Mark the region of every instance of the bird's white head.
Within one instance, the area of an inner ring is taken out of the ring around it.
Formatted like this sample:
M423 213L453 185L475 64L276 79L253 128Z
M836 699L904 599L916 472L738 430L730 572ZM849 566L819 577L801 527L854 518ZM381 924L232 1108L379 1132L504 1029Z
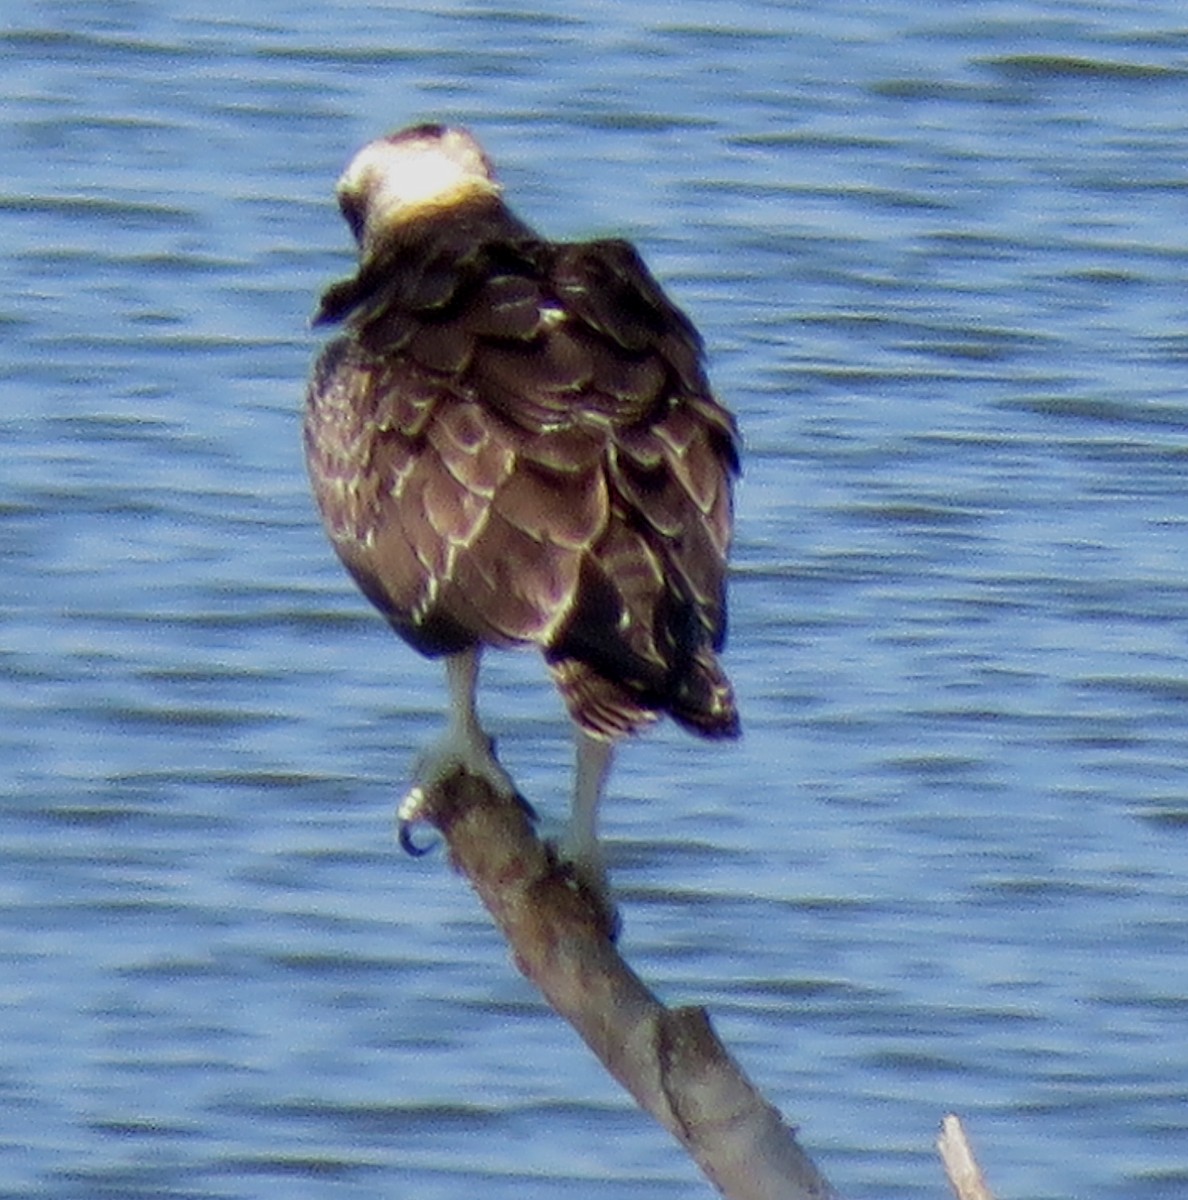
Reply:
M498 195L500 190L493 176L492 166L476 140L465 130L438 125L419 125L370 142L355 155L338 181L336 191L341 209L362 249L367 252L382 233L428 211L446 209L475 197Z

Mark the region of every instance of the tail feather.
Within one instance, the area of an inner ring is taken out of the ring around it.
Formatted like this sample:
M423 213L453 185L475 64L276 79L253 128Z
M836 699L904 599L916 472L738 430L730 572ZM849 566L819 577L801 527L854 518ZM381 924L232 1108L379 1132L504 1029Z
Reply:
M740 723L732 686L712 651L707 648L697 651L680 675L666 687L645 690L615 682L587 663L572 658L550 661L550 671L575 723L596 737L617 738L633 733L654 722L661 713L668 712L679 725L699 736L712 739L732 739L740 735Z
M574 722L589 733L597 737L615 739L634 733L654 722L658 715L656 708L642 703L625 688L613 682L587 664L576 659L562 659L550 663L550 671Z
M665 706L675 720L688 730L700 736L713 739L726 739L737 738L741 732L740 720L731 683L712 651L706 648L696 652L689 669L682 677L674 690L672 699Z

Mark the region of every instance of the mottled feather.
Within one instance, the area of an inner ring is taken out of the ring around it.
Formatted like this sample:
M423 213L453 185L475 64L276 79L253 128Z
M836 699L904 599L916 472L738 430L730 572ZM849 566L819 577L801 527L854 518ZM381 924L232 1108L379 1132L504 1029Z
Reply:
M731 523L731 480L737 469L735 424L708 389L699 336L625 241L548 244L510 214L497 195L486 193L415 213L368 237L359 273L326 289L316 320L347 327L322 353L309 390L304 434L315 495L338 553L363 589L401 635L426 654L455 653L477 644L538 644L576 721L595 734L618 737L665 713L705 736L733 736L739 727L730 686L715 657L726 633L725 582Z

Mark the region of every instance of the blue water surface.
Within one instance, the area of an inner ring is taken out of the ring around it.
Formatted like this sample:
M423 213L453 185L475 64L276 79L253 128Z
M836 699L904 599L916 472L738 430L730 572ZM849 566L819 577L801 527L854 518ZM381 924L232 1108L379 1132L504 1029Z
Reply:
M492 153L515 209L552 237L630 236L705 334L715 381L745 436L728 654L747 729L738 747L703 746L665 727L623 753L605 818L630 960L669 1003L706 1003L725 1041L851 1200L946 1194L931 1144L944 1112L963 1114L1002 1199L1171 1200L1188 1194L1188 34L1181 3L714 2L361 4L50 2L1 8L0 380L0 1196L260 1198L678 1198L711 1194L668 1136L644 1119L518 975L478 903L438 856L411 862L393 844L390 818L416 752L440 727L440 672L393 639L334 562L307 497L298 431L303 381L318 341L306 328L319 288L349 269L349 237L331 198L337 172L362 141L418 119L467 123ZM570 752L563 714L534 655L501 655L487 666L483 705L507 763L542 810L564 812Z

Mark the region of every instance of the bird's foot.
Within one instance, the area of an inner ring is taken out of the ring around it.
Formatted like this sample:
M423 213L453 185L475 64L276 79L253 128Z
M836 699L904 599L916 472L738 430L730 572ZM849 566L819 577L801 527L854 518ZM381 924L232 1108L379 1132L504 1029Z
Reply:
M590 907L599 926L611 942L617 941L622 929L622 920L613 896L608 873L601 850L597 845L575 844L563 840L559 843L551 843L555 851L559 867L571 885Z
M481 777L499 796L520 798L515 783L495 757L492 740L484 733L461 733L454 730L428 746L418 755L413 772L415 782L400 802L397 811L398 836L400 845L407 853L418 856L428 852L429 847L417 845L412 836L412 826L425 820L424 806L429 793L456 773L463 772Z
M495 757L493 740L483 732L465 733L451 731L428 746L418 755L414 768L415 785L427 791L439 785L452 775L460 771L475 775L485 780L496 793L507 798L517 795L517 788L511 777Z

